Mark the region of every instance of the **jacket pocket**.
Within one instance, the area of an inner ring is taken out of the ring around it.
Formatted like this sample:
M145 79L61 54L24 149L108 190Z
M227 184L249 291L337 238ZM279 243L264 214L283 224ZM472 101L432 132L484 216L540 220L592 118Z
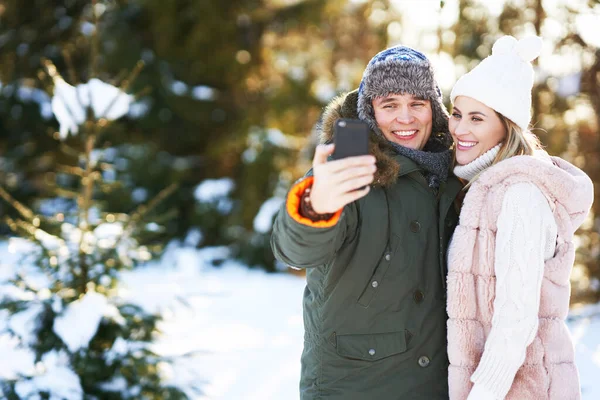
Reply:
M358 303L365 308L369 306L376 294L380 289L385 274L392 263L398 246L400 242L400 238L396 234L392 234L391 241L391 249L387 249L382 255L368 283L358 299Z
M338 355L349 358L367 361L375 361L401 353L405 352L407 348L406 335L406 331L395 332L371 334L360 334L336 335L336 350Z

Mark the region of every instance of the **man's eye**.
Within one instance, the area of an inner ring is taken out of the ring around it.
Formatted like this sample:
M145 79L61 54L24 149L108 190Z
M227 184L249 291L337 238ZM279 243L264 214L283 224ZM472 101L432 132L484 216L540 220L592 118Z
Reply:
M424 103L413 103L413 106L416 107L420 107L424 106Z

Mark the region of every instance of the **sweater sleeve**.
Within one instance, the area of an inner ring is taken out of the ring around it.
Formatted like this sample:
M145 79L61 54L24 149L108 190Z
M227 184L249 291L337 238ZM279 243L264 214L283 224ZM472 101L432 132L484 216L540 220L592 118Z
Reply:
M496 292L491 330L486 342L481 360L471 379L476 384L468 400L473 400L475 393L485 392L497 399L504 399L511 387L515 376L525 359L527 346L532 343L537 331L539 322L538 315L545 260L553 256L555 246L557 227L549 203L543 194L535 185L528 183L520 183L512 186L506 191L497 225L495 258Z

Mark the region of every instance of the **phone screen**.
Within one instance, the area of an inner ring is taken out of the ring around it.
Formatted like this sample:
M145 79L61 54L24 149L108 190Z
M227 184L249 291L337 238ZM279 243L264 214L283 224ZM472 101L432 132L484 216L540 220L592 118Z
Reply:
M347 157L364 155L368 154L368 144L369 128L367 124L361 120L347 119L339 119L335 122L334 133L334 140L335 148L332 157L335 159L339 159Z

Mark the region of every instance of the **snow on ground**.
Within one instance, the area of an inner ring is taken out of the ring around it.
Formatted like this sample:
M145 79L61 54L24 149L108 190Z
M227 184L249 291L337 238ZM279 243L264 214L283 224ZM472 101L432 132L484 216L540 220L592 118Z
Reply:
M227 248L195 249L172 246L161 261L124 274L122 296L145 306L150 311L161 311L165 318L160 327L163 333L155 347L156 351L175 360L172 368L165 366L161 371L170 382L186 389L193 400L298 400L299 361L303 340L301 300L304 287L304 278L283 274L269 274L248 268L228 259L219 267L209 266L210 260L227 258ZM584 400L600 399L600 304L572 311L570 325L576 345L577 362L580 372ZM0 340L0 359L10 359L15 368L22 364L20 353L14 349L14 341ZM14 258L0 254L0 278ZM0 376L6 376L10 371L3 362ZM0 253L4 253L6 246L0 246Z
M569 318L569 327L574 341L576 353L576 363L579 371L582 390L582 400L595 400L600 399L600 303L595 305L587 306L577 310L573 310Z
M301 302L305 279L285 274L271 274L249 269L230 260L218 268L207 266L205 260L222 257L223 249L196 250L181 248L167 253L161 262L124 276L124 283L129 289L127 296L140 300L150 310L162 310L165 320L161 327L164 334L154 349L166 356L191 355L176 361L169 380L184 387L196 384L204 393L191 393L195 399L267 400L271 399L292 400L298 397L299 360L303 341Z

